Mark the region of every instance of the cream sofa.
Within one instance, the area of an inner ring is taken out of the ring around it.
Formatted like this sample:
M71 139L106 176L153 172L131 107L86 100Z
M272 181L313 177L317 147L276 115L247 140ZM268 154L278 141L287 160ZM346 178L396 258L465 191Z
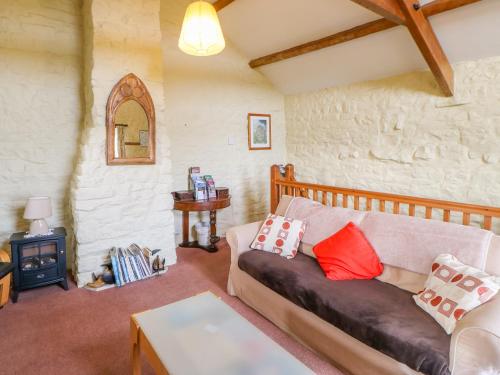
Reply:
M228 293L239 298L299 341L329 359L335 365L347 373L363 375L378 374L416 374L421 373L356 339L312 312L302 307L268 287L241 269L238 263L240 256L251 251L249 247L260 227L261 222L256 222L230 229L227 234L227 240L231 248L231 263L228 284ZM493 300L469 313L459 322L449 341L449 352L448 367L439 374L468 375L479 374L485 370L491 370L493 374L500 373L500 297L496 296ZM391 284L402 290L414 293L423 289L427 274L411 271L385 263L385 271L378 279L385 284ZM500 236L493 236L488 242L488 247L485 271L491 274L500 276ZM332 222L314 223L328 227L338 226L346 223L358 215L358 211L344 211L334 226ZM452 227L443 227L453 229L456 237L457 228L471 228L426 219L424 225L438 226L436 232L441 232L444 224ZM284 196L281 200L276 213L285 216L292 198ZM313 256L311 249L313 244L307 243L305 236L301 251L309 256ZM471 243L464 237L464 244ZM456 238L459 244L462 238ZM399 215L390 215L396 217L403 217ZM432 243L432 237L427 239Z

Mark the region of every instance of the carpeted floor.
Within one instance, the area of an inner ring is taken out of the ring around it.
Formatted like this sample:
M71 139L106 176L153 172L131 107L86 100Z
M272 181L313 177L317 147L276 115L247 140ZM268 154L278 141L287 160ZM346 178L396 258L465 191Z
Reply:
M0 374L78 375L130 374L129 321L131 314L164 305L209 290L217 295L253 324L318 374L342 374L338 370L290 337L236 298L228 296L225 291L229 265L229 249L226 242L220 241L220 251L211 254L195 249L178 249L178 263L170 268L166 274L153 279L96 293L78 288L72 283L68 292L56 285L21 292L17 304L10 303L0 310ZM144 360L144 374L153 374Z

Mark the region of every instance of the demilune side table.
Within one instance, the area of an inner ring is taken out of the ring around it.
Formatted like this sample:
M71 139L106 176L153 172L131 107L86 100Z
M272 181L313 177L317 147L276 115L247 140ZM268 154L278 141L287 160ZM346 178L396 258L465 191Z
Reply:
M183 242L179 244L179 247L199 248L211 252L216 252L217 250L215 245L219 240L221 238L216 236L216 210L225 208L230 206L230 197L224 198L217 198L199 201L193 200L174 200L174 209L182 211L183 219ZM202 211L210 211L210 246L202 246L196 241L189 242L189 212L200 212Z

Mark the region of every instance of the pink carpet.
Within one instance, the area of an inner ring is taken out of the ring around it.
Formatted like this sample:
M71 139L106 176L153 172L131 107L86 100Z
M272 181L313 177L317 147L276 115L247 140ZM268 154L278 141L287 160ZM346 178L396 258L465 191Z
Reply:
M226 294L225 289L229 266L229 249L227 243L221 240L219 252L210 254L198 249L178 249L178 263L170 268L166 274L153 279L96 293L78 288L72 283L68 292L56 285L21 292L17 304L10 303L0 310L0 373L29 375L60 374L70 375L77 374L93 375L130 374L129 321L131 314L158 307L209 290L216 294L257 327L318 374L342 374L338 370L284 333L267 320L237 299ZM153 374L151 370L143 359L143 374Z

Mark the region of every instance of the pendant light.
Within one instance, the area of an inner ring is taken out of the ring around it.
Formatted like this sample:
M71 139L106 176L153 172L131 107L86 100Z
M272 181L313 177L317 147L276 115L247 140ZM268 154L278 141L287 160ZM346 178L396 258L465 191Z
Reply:
M186 11L183 23L178 45L181 50L187 54L197 56L210 56L220 53L225 47L225 42L217 15L217 13L213 5L205 1L195 1L189 5Z

